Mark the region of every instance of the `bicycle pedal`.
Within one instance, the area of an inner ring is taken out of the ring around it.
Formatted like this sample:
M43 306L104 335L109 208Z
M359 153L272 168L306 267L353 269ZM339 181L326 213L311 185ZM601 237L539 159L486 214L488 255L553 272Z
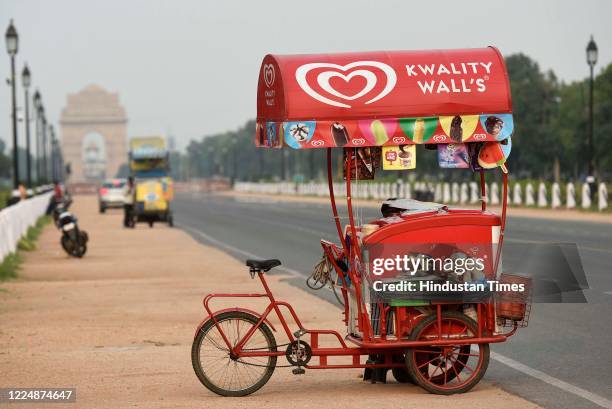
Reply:
M305 374L305 369L299 367L294 369L293 368L292 373L295 375L300 375Z

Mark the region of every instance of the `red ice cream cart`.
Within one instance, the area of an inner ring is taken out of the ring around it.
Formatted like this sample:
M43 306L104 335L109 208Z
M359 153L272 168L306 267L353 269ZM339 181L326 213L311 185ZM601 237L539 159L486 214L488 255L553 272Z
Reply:
M521 278L501 274L500 258L506 220L507 190L507 170L505 162L510 151L513 126L510 88L503 57L495 47L478 49L301 55L266 55L261 66L258 85L256 145L263 148L326 149L328 182L333 218L340 243L321 241L326 263L333 272L343 303L343 320L348 330L343 335L334 330L305 328L290 303L276 300L267 284L264 273L281 264L278 260L247 260L251 275L262 281L263 293L211 294L203 298L207 316L196 330L192 351L193 368L201 382L210 390L223 396L243 396L255 392L268 381L276 366L293 366L294 375L309 369L364 368L364 378L384 382L389 369L397 381L416 383L431 393L451 394L469 391L483 376L489 363L489 344L503 342L528 320L529 308L528 289L515 298L504 298L494 291L466 291L458 298L436 290L413 293L404 290L416 283L450 284L472 289L489 282L520 282ZM416 163L415 144L437 150L440 165L449 168L470 168L480 175L482 205L480 209L454 209L442 204L402 199L385 201L382 218L363 223L355 217L351 195L352 181L372 178L381 165L390 169L412 169ZM478 271L467 274L423 268L408 274L397 266L380 275L375 260L390 260L404 252L404 261L466 258L466 254L477 255L482 262ZM342 226L336 205L332 169L332 149L343 149L348 225ZM503 182L501 216L487 210L485 172L500 168ZM270 303L262 313L239 306L215 311L210 306L212 299L265 297ZM289 343L277 345L268 315L276 314ZM330 363L328 357L348 356L346 364ZM322 346L322 338L334 338L336 346ZM278 357L286 357L288 365L277 365ZM404 289L377 292L380 287Z

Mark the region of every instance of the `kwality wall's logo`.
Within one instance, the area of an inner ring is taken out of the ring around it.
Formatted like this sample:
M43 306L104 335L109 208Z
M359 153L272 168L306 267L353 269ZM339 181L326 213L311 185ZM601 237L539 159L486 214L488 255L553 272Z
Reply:
M382 99L390 93L396 85L398 78L398 74L394 68L384 63L377 61L356 61L345 65L341 65L329 63L310 63L299 66L295 72L295 79L304 92L313 98L328 105L345 108L351 108L355 101L361 98L367 99L362 104L371 104ZM416 81L417 89L424 95L431 94L485 92L487 88L486 84L491 73L492 62L469 62L417 64L405 64L405 74L408 80ZM348 95L338 90L333 84L350 83L355 80L362 86L358 91ZM264 79L268 85L268 74L264 66ZM273 69L271 76L273 82L274 74Z
M396 85L397 77L395 70L385 63L374 61L357 61L343 66L329 63L313 63L305 64L297 68L295 75L296 80L301 88L312 98L329 105L346 108L352 108L349 104L341 101L352 101L365 96L371 97L364 104L370 104L381 99L391 92ZM363 88L352 95L343 94L334 88L331 83L332 79L339 79L347 83L358 77L362 78ZM384 86L378 86L380 77L385 81ZM308 74L317 70L315 75Z
M263 73L264 81L267 87L271 88L274 83L275 77L275 69L273 64L265 64L263 67Z

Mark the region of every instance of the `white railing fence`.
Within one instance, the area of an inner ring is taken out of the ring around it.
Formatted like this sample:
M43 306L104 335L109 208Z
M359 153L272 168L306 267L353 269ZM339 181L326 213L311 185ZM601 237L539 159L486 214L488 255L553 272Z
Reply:
M0 261L1 263L8 254L16 251L18 242L22 236L26 233L28 228L36 223L37 219L45 213L50 198L53 192L49 192L26 200L21 201L0 211Z
M371 182L354 184L352 197L356 199L369 199L382 200L392 197L398 197L411 198L416 191L429 191L435 201L454 204L476 204L481 199L478 184L474 182L469 183L425 182L405 182L399 179L396 183L382 182ZM576 194L576 186L570 182L565 187L565 195L562 195L561 186L557 183L553 183L550 189L541 181L536 188L532 183L511 183L508 192L508 204L515 206L522 206L558 209L562 208L575 209L580 198L580 206L585 209L592 209L592 204L589 186L585 183L580 187L581 193L579 199ZM311 182L303 183L279 182L270 183L236 182L234 186L235 191L248 193L297 195L326 197L328 193L327 183ZM487 200L493 205L500 205L501 187L494 181L486 186ZM596 209L602 211L608 208L608 193L606 184L602 182L598 185ZM345 183L334 183L334 189L337 195L345 195Z

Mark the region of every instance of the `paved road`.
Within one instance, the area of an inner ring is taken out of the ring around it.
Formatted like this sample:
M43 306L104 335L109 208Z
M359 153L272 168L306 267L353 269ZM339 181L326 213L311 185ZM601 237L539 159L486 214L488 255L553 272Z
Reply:
M511 243L550 242L572 242L577 243L590 287L585 293L589 303L577 304L534 304L529 326L506 343L493 345L494 357L485 378L509 391L548 408L569 408L612 407L612 270L612 225L580 222L511 217L508 222L506 239ZM306 276L321 256L320 237L337 241L329 206L324 204L279 201L272 199L235 198L200 194L183 194L178 196L174 206L176 223L204 243L213 244L243 260L249 254L270 258L280 258L286 268ZM377 209L365 208L362 219L367 220L379 217ZM303 278L297 276L290 281L303 288ZM505 259L522 256L505 252ZM322 297L329 298L331 293L320 291Z

